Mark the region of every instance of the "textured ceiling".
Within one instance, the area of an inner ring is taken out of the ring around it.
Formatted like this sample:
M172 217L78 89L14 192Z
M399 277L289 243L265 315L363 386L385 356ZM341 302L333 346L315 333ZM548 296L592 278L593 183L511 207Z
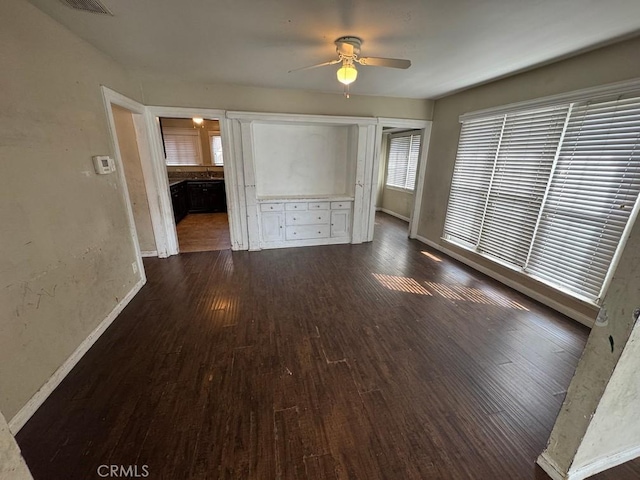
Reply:
M132 70L179 76L188 81L235 84L341 93L341 86L335 79L336 66L288 74L288 70L336 58L334 40L343 34L363 37L362 55L407 58L414 63L408 71L373 67L359 67L360 75L352 87L352 93L417 98L433 98L584 50L640 31L640 0L253 0L102 0L116 16L110 17L75 11L56 0L29 0L34 4L96 47Z

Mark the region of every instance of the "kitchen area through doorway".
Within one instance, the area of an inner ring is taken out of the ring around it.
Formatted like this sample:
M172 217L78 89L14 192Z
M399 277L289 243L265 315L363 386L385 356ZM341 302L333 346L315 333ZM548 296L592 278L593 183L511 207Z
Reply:
M180 253L223 250L231 248L225 189L223 152L219 121L215 119L193 118L175 118L161 117L159 120L162 137L166 167Z

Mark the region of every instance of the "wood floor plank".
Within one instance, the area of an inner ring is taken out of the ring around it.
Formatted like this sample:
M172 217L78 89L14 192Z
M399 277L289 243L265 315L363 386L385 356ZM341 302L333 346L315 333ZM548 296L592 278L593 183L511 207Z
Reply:
M181 253L194 252L200 252L231 249L231 246L227 213L197 213L187 215L176 227L179 245Z
M212 251L183 254L167 259L144 259L148 282L16 437L36 480L96 480L99 465L147 465L150 479L282 479L323 480L352 479L541 480L547 477L534 461L545 445L588 334L588 329L408 237L405 223L381 213L376 216L375 240L371 244L326 246L251 252ZM640 479L640 459L592 477L599 480Z

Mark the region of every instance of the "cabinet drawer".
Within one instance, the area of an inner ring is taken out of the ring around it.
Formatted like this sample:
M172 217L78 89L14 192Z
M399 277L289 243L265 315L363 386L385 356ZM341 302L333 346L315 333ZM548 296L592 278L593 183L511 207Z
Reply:
M303 226L286 226L286 240L300 240L309 239L328 238L330 234L330 225L307 225Z
M329 224L330 217L329 215L330 211L322 211L308 212L310 211L294 212L288 211L286 214L286 225L304 225Z
M310 202L308 205L309 210L329 210L330 206L330 202Z
M307 210L307 205L309 205L306 202L302 203L286 203L284 208L288 211L298 211L303 210L301 211Z
M351 207L351 202L347 201L343 202L331 202L331 208L332 210L343 209L350 209Z
M283 211L283 204L279 203L264 203L260 204L260 211L262 212L279 211Z

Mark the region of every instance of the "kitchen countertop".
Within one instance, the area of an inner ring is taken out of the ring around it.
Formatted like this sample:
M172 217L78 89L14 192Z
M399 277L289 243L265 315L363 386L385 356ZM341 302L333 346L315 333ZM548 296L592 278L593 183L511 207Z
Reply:
M184 178L180 179L169 179L169 187L171 187L178 184L186 181L205 182L220 181L224 182L224 178Z

